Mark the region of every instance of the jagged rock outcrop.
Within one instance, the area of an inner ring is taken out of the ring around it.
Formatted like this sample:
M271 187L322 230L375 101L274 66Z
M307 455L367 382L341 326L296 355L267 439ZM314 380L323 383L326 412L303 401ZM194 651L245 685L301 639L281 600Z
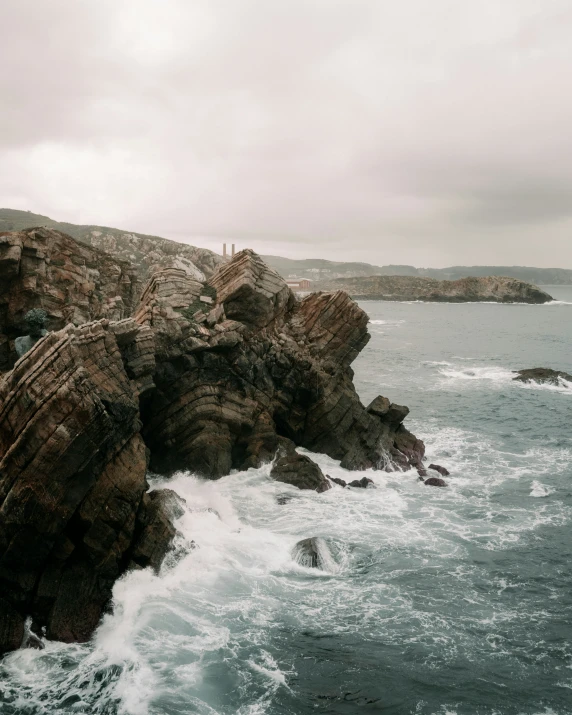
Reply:
M13 343L14 338L26 332L23 316L32 308L43 308L48 314L48 330L59 330L69 323L80 324L101 318L119 320L132 314L138 299L140 285L135 268L98 250L81 245L72 238L55 230L41 228L9 233L0 233L0 373L10 368L16 359Z
M274 458L281 437L289 438L296 445L332 456L349 468L407 468L422 461L424 447L402 424L408 408L364 409L354 389L350 364L369 339L366 314L343 292L310 295L298 303L283 280L251 251L242 251L203 285L172 270L156 273L145 289L135 318L154 332L156 343L156 389L143 407L144 437L151 451L151 469L163 473L187 468L210 477L221 477L233 468L251 468ZM210 310L195 310L198 301L209 288L217 293Z
M83 641L90 637L109 599L114 581L130 565L157 565L172 535L172 526L157 497L146 494L147 452L140 434L139 397L150 389L155 363L151 331L130 319L115 323L103 320L76 327L70 325L41 339L0 382L0 592L4 601L0 623L0 651L11 649L21 635L25 616L32 616L37 625L46 627L47 637L68 641Z
M383 275L366 277L342 278L314 284L314 290L343 290L356 299L366 299L396 301L461 302L485 302L542 304L554 300L551 296L534 285L514 278L494 276L462 278L454 281L412 276Z
M147 493L146 468L165 475L182 468L213 478L273 461L272 477L301 488L324 491L332 486L310 457L296 453L295 446L326 453L351 469L422 469L424 445L402 425L409 410L378 396L366 410L353 387L351 364L369 339L366 314L343 292L312 294L298 302L284 281L252 251L243 251L215 272L208 283L184 268L169 267L157 271L147 283L133 317L124 317L135 289L129 272L107 257L93 269L79 259L86 256L69 237L44 229L10 235L2 244L0 267L12 288L6 295L3 325L17 332L19 314L39 304L57 322L0 380L0 652L14 647L23 638L25 617L32 616L34 628L45 627L48 638L80 642L90 637L109 600L114 581L128 568L159 567L174 536L173 519L182 512L177 496L168 490ZM63 255L67 294L53 296L53 255ZM112 312L113 293L121 287L126 291L120 312ZM121 319L84 322L106 310ZM57 320L84 323L58 329Z
M533 368L516 371L516 376L512 379L525 383L534 383L568 387L567 383L572 384L572 375L563 371L559 371L548 368Z

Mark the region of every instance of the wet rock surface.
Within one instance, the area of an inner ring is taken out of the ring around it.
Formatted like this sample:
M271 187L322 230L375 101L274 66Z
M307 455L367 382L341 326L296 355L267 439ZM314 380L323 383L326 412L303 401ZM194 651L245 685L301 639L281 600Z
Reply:
M430 477L424 481L424 484L428 486L442 487L446 487L447 483L442 478L434 477Z
M144 363L152 374L154 366L154 354L144 355L145 341L139 340L142 329L133 322L131 331L119 330L123 337L121 348L108 321L104 320L79 327L68 326L41 339L0 382L0 590L7 604L1 626L0 650L12 649L24 618L29 616L46 629L47 637L65 641L88 640L110 598L113 583L125 570L135 537L144 538L145 523L138 530L138 517L146 491L147 452L140 433L139 400L141 388L149 376L140 368L131 380L125 366Z
M310 489L320 493L329 490L331 486L318 465L307 456L299 454L295 451L293 443L286 440L282 440L270 474L275 480L295 486L301 489Z
M443 476L449 476L450 472L444 467L440 465L434 464L430 464L428 468L432 470L436 471Z
M529 383L548 384L558 386L563 386L563 381L567 382L572 384L572 375L563 371L559 371L548 368L532 368L516 371L516 376L512 379L525 383Z

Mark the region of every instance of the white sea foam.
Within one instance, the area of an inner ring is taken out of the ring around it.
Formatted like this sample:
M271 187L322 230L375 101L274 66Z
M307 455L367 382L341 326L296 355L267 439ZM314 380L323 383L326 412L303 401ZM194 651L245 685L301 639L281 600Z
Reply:
M555 492L553 489L548 486L543 484L536 480L534 480L531 485L531 489L530 496L532 497L541 498L546 497Z

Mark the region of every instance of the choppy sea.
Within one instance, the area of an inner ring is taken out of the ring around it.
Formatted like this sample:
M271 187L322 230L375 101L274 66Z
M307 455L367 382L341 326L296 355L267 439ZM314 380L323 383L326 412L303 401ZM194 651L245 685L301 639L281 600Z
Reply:
M513 382L511 370L542 365L572 372L572 287L548 287L558 301L544 306L365 302L372 338L354 365L356 386L365 404L380 393L412 409L407 426L426 442L428 458L449 468L448 489L425 487L414 473L368 473L376 487L365 490L334 488L324 494L302 492L269 479L269 467L237 473L212 483L183 473L168 482L189 504L177 525L181 533L176 553L157 576L147 571L128 574L114 588L114 614L106 616L91 643L83 645L46 644L45 649L15 651L0 662L0 714L5 715L99 714L112 715L281 715L378 713L432 715L566 715L572 710L572 385L528 386ZM326 572L300 566L291 555L296 541L311 536L323 537L331 558ZM313 455L329 475L348 477L336 462L322 455Z

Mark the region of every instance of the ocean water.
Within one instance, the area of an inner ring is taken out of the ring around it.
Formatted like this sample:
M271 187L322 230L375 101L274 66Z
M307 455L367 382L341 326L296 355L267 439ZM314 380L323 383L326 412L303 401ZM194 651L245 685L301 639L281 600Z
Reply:
M356 385L365 404L379 393L412 408L406 424L426 442L428 460L445 465L451 472L446 490L423 486L415 473L368 473L376 487L365 490L334 488L324 494L302 492L269 479L269 467L233 474L214 483L181 473L167 483L187 500L188 510L180 520L177 550L158 576L146 571L129 574L116 584L114 613L105 617L92 642L84 645L46 644L44 651L21 650L0 661L0 714L5 715L75 714L136 715L278 715L378 713L431 715L564 715L572 711L572 387L525 386L512 381L511 370L542 365L572 372L572 287L548 288L559 302L545 306L363 302L371 320L372 340L354 364ZM327 570L305 569L292 556L298 539L322 536ZM313 455L331 476L351 476L325 455Z

